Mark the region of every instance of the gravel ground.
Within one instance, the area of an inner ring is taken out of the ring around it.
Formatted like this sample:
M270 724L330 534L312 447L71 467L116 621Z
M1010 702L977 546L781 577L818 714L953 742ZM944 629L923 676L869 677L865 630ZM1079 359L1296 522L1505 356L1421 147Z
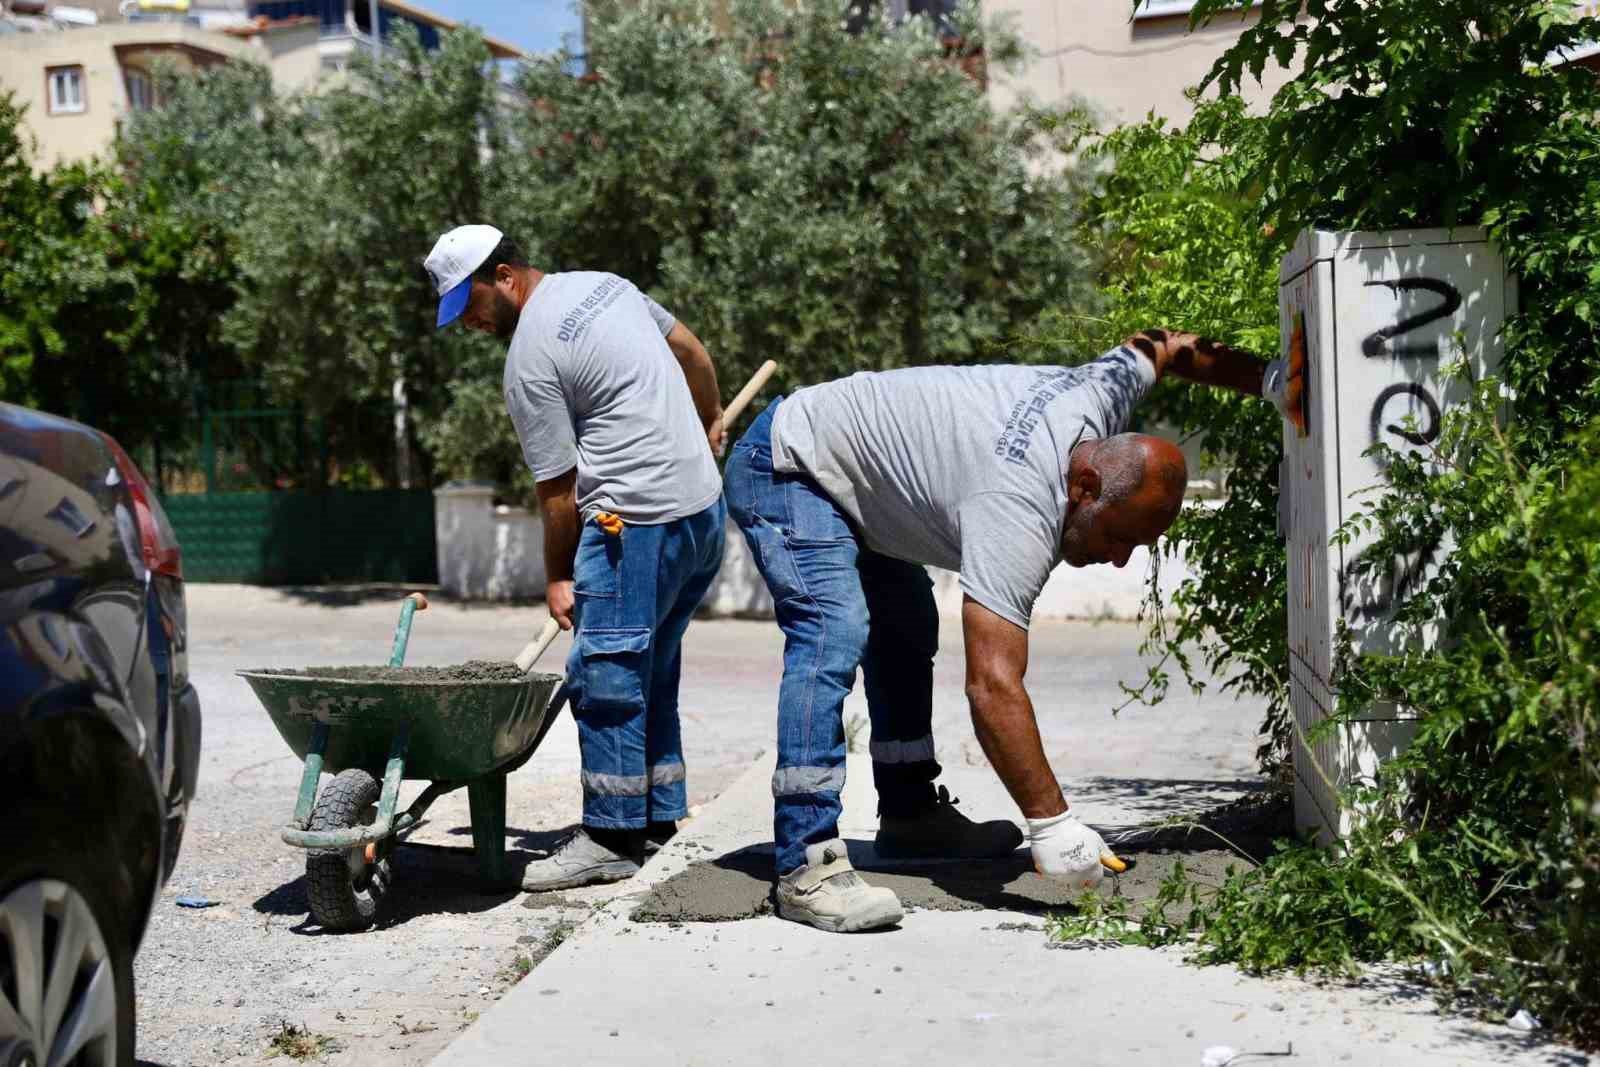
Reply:
M277 833L292 811L300 768L235 670L385 663L400 590L289 591L195 584L189 588L190 666L206 717L200 787L176 872L157 905L137 965L141 1061L163 1067L282 1062L273 1044L287 1025L330 1040L321 1058L329 1064L424 1064L555 945L590 909L625 886L570 892L552 906L519 907L520 894L475 891L465 792L443 798L396 858L395 912L383 927L355 935L326 935L308 921L301 853L282 844ZM782 639L771 622L700 621L688 633L682 701L691 806L713 798L771 744ZM1127 624L1047 623L1035 627L1030 682L1052 764L1070 781L1075 760L1072 724L1082 715L1105 715L1118 700L1117 681L1142 677L1137 629ZM1094 754L1128 768L1115 787L1138 794L1138 766L1153 751L1205 752L1216 777L1195 784L1197 799L1219 781L1251 778L1257 709L1183 695L1156 710L1125 710L1126 738ZM509 779L508 848L514 871L552 847L579 819L577 742L570 716L562 716L535 757ZM544 621L543 609L436 603L415 621L407 664L438 667L513 656ZM937 681L935 726L941 761L983 764L962 700L959 631L947 627ZM560 671L569 646L563 635L539 666ZM218 906L197 910L175 906L183 894L215 899ZM409 782L400 802L406 805L424 784Z

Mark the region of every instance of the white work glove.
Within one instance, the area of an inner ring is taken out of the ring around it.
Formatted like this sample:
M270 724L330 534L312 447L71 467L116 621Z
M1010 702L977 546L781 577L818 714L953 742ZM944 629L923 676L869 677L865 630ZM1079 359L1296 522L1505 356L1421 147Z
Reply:
M1028 837L1036 871L1042 875L1066 880L1082 888L1092 888L1102 880L1106 868L1121 874L1127 865L1117 858L1098 833L1083 824L1068 811L1058 816L1040 819L1028 819Z
M1268 363L1263 374L1262 389L1262 396L1272 402L1283 417L1287 419L1291 418L1287 392L1289 376L1289 369L1287 361L1282 359L1275 359Z

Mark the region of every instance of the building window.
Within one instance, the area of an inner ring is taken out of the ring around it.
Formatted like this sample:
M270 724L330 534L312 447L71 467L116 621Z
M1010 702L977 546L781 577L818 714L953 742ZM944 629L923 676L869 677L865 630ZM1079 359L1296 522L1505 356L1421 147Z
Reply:
M80 113L86 110L86 97L83 66L78 65L47 68L48 101L50 114L61 114Z
M153 83L149 74L141 70L129 68L124 70L124 76L129 108L132 111L149 111L155 106L155 96Z
M1134 19L1160 18L1178 15L1187 15L1193 10L1195 0L1147 0L1135 10Z

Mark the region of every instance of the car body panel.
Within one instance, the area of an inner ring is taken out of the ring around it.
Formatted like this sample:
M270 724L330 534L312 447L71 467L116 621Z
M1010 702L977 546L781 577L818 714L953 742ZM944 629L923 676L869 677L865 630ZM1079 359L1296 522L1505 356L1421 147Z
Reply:
M56 724L75 730L70 720L88 713L111 727L137 763L148 794L133 807L155 811L162 859L152 896L171 873L197 779L201 718L198 698L187 677L187 640L182 581L147 568L132 493L106 440L93 428L0 402L0 756L14 745L33 743ZM82 789L107 788L85 773ZM141 930L150 901L143 901L137 920Z

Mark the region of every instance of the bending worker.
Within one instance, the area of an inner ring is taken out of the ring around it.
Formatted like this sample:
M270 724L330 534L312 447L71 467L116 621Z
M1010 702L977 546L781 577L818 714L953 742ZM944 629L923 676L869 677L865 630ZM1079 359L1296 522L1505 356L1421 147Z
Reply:
M566 672L571 703L580 736L583 826L550 857L527 866L523 888L538 891L620 880L638 872L647 840L665 840L688 811L678 709L681 637L722 562L725 514L714 451L721 451L721 405L713 363L696 335L627 280L604 272L544 273L531 267L513 242L489 225L453 229L440 238L424 263L439 294L438 326L457 320L509 343L503 384L507 407L534 478L543 521L548 607L562 629L577 629Z
M786 641L779 704L778 762L774 777L777 907L783 917L833 931L865 930L896 923L902 910L893 890L866 885L854 872L836 829L846 765L841 709L861 666L872 728L871 756L879 803L878 849L886 855L966 857L1005 855L1023 840L1011 822L972 823L954 811L938 777L931 728L932 661L937 648L938 618L926 564L960 572L967 691L976 738L1026 819L1035 869L1089 887L1119 863L1096 832L1076 820L1046 759L1025 683L1031 610L1056 563L1125 565L1135 547L1151 545L1179 513L1188 480L1182 452L1164 439L1122 432L1141 398L1165 373L1275 399L1281 410L1299 412L1300 373L1192 335L1152 330L1086 365L1070 368L1023 366L922 367L856 375L801 390L768 406L734 448L725 472L728 505L771 592Z

